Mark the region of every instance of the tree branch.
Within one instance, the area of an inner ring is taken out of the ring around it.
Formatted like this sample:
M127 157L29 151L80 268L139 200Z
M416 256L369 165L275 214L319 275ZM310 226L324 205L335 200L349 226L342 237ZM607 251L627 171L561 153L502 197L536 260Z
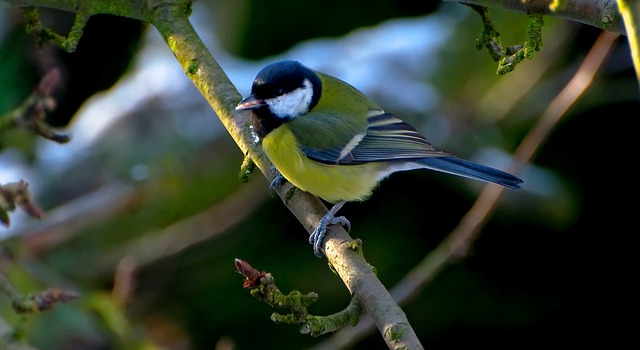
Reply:
M111 0L107 1L103 0L92 1L80 0L1 0L16 6L25 8L28 7L40 7L56 9L74 13L78 13L79 9L82 9L83 13L89 16L97 14L108 14L132 18L146 21L148 13L146 9L147 4L147 0Z
M55 109L56 102L52 95L60 84L61 80L59 69L52 69L43 76L39 84L28 98L19 106L5 115L0 115L0 131L6 130L17 127L20 127L45 138L60 143L66 143L70 141L70 137L68 135L56 133L45 121L47 113Z
M23 180L4 184L0 184L0 225L9 226L10 221L8 216L8 212L15 210L16 207L19 207L32 217L42 219L44 215L43 211L39 207L32 199L31 193L28 188L28 183Z
M70 301L78 298L79 294L74 291L64 290L57 288L50 288L36 294L24 295L20 294L6 277L0 273L0 290L9 297L12 306L15 312L20 314L31 313L49 310L57 304Z
M605 30L625 34L625 29L624 24L619 12L617 4L614 0L557 0L553 1L547 0L461 0L444 0L484 6L491 8L497 8L515 11L528 14L536 14L547 15L575 21L597 27Z
M272 274L255 269L247 262L240 259L235 259L236 270L245 277L243 287L251 290L250 294L258 300L264 302L273 307L289 308L292 313L284 315L274 312L271 317L273 322L300 325L300 333L309 334L315 337L338 330L347 325L356 325L361 315L360 305L352 298L348 306L339 312L326 316L317 316L309 314L308 307L317 301L319 296L314 292L303 294L298 291L291 291L288 295L284 295L279 289Z

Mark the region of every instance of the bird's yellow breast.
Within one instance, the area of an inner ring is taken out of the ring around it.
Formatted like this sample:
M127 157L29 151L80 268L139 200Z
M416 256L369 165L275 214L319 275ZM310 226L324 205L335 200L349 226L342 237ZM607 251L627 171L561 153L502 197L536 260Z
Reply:
M335 203L339 201L351 201L364 200L369 197L383 175L380 169L380 165L376 163L370 163L358 165L328 165L316 162L306 157L299 147L289 128L286 124L273 130L262 139L262 146L264 151L276 168L287 180L300 189L320 197L331 203Z

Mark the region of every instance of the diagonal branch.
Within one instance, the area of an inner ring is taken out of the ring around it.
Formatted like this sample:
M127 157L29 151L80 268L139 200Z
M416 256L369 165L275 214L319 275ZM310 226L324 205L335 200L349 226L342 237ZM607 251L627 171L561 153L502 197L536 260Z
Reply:
M222 69L208 51L192 27L182 7L175 4L170 5L165 2L152 9L151 22L161 34L187 75L193 82L207 100L242 151L250 156L261 171L271 180L274 176L273 167L260 149L253 144L247 115L235 112L234 108L242 98ZM422 348L404 313L372 271L368 263L352 247L353 239L341 228L332 228L327 236L325 248L327 258L354 297L367 312L371 315L390 348L404 348L417 349ZM318 198L301 191L292 191L292 186L288 184L277 190L284 202L310 233L328 209Z

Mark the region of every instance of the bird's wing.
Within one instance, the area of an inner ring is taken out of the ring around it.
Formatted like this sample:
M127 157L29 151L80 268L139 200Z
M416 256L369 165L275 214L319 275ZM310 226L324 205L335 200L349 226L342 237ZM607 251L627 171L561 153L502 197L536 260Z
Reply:
M312 149L303 147L304 153L310 158L322 163L329 164L354 165L363 163L404 159L410 159L440 156L449 156L453 154L434 147L410 125L391 114L385 113L368 117L368 127L364 133L354 136L345 144L337 148Z

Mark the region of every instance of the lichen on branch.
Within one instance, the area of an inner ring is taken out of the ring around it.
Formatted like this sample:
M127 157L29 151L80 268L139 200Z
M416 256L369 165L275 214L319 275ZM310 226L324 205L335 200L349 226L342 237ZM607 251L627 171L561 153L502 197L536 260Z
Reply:
M75 15L74 22L67 37L57 33L43 25L40 20L39 13L36 7L26 7L23 8L26 21L26 32L34 37L37 43L41 45L45 42L51 42L70 53L74 52L80 39L82 36L85 26L91 15L85 8L81 7L78 10Z
M360 318L362 311L353 297L350 303L344 310L328 316L315 316L310 314L307 309L313 303L318 300L318 295L314 292L304 294L295 290L286 295L279 290L271 273L257 270L248 263L240 259L235 259L236 270L245 277L243 287L251 289L251 295L258 300L262 301L273 307L284 308L289 308L292 313L286 314L272 313L271 320L277 323L282 323L299 325L301 334L308 334L315 337L324 334L335 331L347 325L355 326Z
M532 59L536 52L540 51L542 47L542 27L544 23L542 15L538 14L529 14L527 24L527 37L523 44L519 44L510 46L505 46L501 43L500 34L497 30L487 7L471 4L464 4L471 8L479 14L482 20L483 27L481 37L476 40L476 47L479 51L485 47L493 60L498 62L497 75L503 75L513 71L518 63L525 59Z

